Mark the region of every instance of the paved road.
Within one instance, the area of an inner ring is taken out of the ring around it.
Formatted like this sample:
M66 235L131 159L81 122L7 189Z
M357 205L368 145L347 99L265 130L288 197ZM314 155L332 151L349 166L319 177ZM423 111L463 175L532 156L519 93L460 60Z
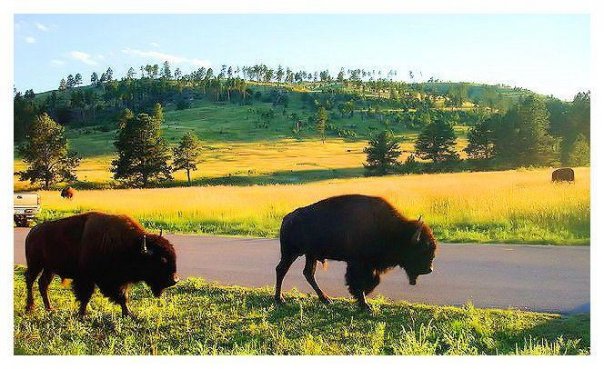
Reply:
M461 305L470 300L476 307L513 307L536 311L574 313L589 311L589 247L532 246L512 245L482 245L442 244L434 265L435 269L432 274L419 277L417 286L410 286L403 271L397 268L386 275L373 294L414 302L445 305ZM196 276L221 283L254 287L273 286L275 275L274 269L280 257L278 240L180 235L166 235L176 247L178 272L181 277ZM344 284L345 263L331 261L326 271L319 265L316 276L318 283L327 294L333 296L349 296ZM306 292L313 292L302 275L304 259L300 257L293 265L285 279L284 291L294 288ZM14 234L14 264L25 264L24 251L24 242L28 229L16 228Z

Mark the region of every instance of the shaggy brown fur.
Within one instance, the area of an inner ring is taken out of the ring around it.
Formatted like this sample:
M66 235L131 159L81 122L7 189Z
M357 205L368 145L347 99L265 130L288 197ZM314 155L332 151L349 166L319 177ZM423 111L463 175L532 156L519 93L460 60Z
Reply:
M72 287L77 299L80 303L80 314L85 314L87 305L96 285L105 296L121 306L123 315L129 315L127 304L127 288L133 282L144 281L150 286L155 296L159 297L164 289L175 284L178 280L176 274L176 255L173 247L168 240L160 236L147 233L136 221L125 215L111 215L95 212L90 212L40 224L33 228L27 236L25 245L26 251L27 269L26 273L27 299L26 309L30 311L34 307L32 287L38 275L43 272L38 282L45 307L50 311L51 305L47 293L47 289L54 275L58 275L63 279L73 279Z
M552 173L551 181L554 182L573 182L575 181L575 177L574 170L571 168L561 168L554 170Z
M364 309L369 309L364 296L372 291L380 283L380 275L399 265L406 271L410 284L414 285L419 275L431 273L437 246L436 241L430 228L420 220L410 220L401 215L398 211L382 198L359 195L344 195L323 200L311 205L297 209L284 217L280 231L281 253L281 260L276 269L276 281L275 298L277 302L284 302L281 292L282 280L293 262L300 256L306 255L306 263L303 274L323 302L329 303L330 299L319 287L314 277L316 269L316 262L328 259L347 262L346 281L350 292Z
M70 186L66 186L68 187L63 188L61 192L61 197L68 199L72 199L75 194L75 189Z

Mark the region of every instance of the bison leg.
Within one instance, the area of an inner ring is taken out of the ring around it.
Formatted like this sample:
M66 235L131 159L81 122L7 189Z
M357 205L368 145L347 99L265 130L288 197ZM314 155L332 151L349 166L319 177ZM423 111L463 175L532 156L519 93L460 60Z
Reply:
M76 298L80 303L79 315L83 316L86 315L87 306L89 302L94 291L94 283L88 280L84 279L74 279L72 284L74 293Z
M42 268L34 267L29 266L25 273L27 293L26 306L26 311L29 312L33 310L34 306L33 289L33 285L40 272Z
M349 291L363 310L371 310L371 307L367 304L365 296L365 289L371 284L367 282L372 280L372 275L371 270L365 267L360 264L351 262L347 266L345 277Z
M331 303L330 298L321 290L316 281L315 276L317 260L307 255L306 258L306 262L305 267L303 271L303 274L308 282L315 291L320 299L323 303L327 304Z
M298 257L289 255L285 256L282 255L282 257L279 263L276 268L276 279L275 294L274 298L277 303L283 303L285 302L281 292L283 279L294 261Z
M99 284L99 288L102 294L108 298L113 302L120 305L122 312L123 317L131 316L131 313L127 306L127 285L123 286L111 284Z
M53 310L48 296L48 287L51 282L53 278L53 273L45 269L42 274L38 281L39 289L41 295L45 306L46 310L50 311Z

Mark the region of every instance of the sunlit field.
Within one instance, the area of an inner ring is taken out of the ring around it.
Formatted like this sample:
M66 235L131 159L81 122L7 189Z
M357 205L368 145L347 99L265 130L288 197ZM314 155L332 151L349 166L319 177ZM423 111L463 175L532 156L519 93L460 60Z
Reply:
M284 183L301 183L320 179L362 177L364 171L363 164L367 158L362 149L367 145L367 141L348 141L341 139L331 139L323 143L319 140L306 140L283 139L271 141L264 140L254 142L204 143L203 152L197 171L191 172L192 181L196 184L249 184ZM76 172L80 182L79 187L96 188L105 188L117 185L110 172L111 162L114 158L110 154L83 158ZM410 136L401 145L402 154L400 160L404 161L413 149L414 136ZM183 170L174 173L174 183L166 183L170 186L186 184L186 174ZM28 182L21 182L15 175L14 186L16 191L25 190L32 188ZM466 139L459 139L457 148L462 158L466 156L462 150L467 144ZM24 163L15 159L15 172L26 169Z
M333 195L353 193L382 196L393 204L406 216L415 218L422 214L440 241L457 242L493 242L572 245L589 244L590 232L590 209L589 168L577 168L575 184L551 184L550 179L551 169L395 176L372 178L338 179L304 184L251 186L206 186L150 189L98 190L80 190L72 200L62 199L57 191L41 192L43 208L41 220L92 210L129 214L140 220L146 227L154 229L162 228L171 232L202 233L272 237L276 237L283 216L294 209Z
M50 286L49 293L56 310L49 313L44 310L36 290L36 310L29 314L24 313L25 298L24 267L16 267L14 279L14 354L19 355L29 354L44 355L219 355L223 354L254 355L483 355L582 355L590 354L589 315L562 316L513 310L479 309L468 304L460 308L393 302L381 297L368 300L375 311L371 314L360 311L351 299L336 298L331 306L325 306L313 296L296 292L287 293L288 302L280 307L274 306L271 288L255 289L231 286L221 286L196 278L190 278L167 290L160 300L153 298L148 288L138 285L132 289L130 306L136 318L122 318L118 308L97 292L93 295L88 315L82 319L77 316L77 304L70 289L61 285L57 278Z

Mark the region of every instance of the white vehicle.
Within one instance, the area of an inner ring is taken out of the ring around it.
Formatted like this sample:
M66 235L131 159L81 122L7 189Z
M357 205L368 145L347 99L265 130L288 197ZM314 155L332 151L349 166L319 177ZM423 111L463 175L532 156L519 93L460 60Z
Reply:
M38 193L32 192L21 192L17 193L14 193L14 218L15 224L19 227L28 227L31 221L36 215L40 210L40 197Z

